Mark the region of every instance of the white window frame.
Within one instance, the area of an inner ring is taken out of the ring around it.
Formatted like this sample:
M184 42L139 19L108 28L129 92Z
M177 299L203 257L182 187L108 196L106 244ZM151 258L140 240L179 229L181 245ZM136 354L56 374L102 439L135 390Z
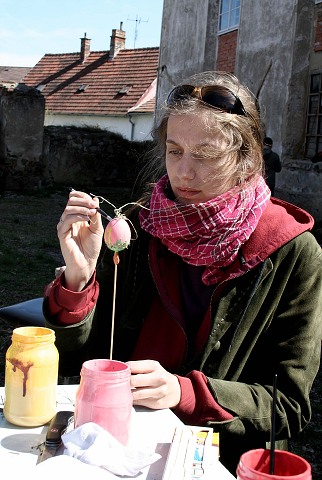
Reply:
M224 33L238 29L239 25L241 6L242 0L240 0L238 24L232 25L231 24L231 15L233 10L237 10L232 8L232 4L233 0L228 0L229 2L229 7L228 12L224 12L229 14L228 26L224 28L221 28L222 12L221 14L223 0L220 0L219 9L218 29L218 33L220 34Z

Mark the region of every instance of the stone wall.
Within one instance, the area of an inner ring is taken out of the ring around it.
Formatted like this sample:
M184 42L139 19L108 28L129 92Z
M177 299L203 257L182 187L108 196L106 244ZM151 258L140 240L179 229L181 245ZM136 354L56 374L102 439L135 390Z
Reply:
M0 88L0 191L6 188L11 189L20 189L28 186L32 187L41 185L42 169L43 128L44 116L44 98L36 89L28 87L24 85L19 85L16 89Z
M152 141L137 142L124 139L122 135L91 127L72 127L52 126L44 127L44 119L45 103L43 95L35 89L24 85L19 85L14 89L0 88L0 191L8 190L21 192L56 185L90 188L101 186L125 187L130 188L135 187L137 177L144 164L146 154L152 145Z
M144 163L145 155L151 147L151 142L131 142L125 139L120 135L103 130L92 128L64 127L50 126L44 128L44 146L43 151L44 165L43 178L46 183L77 187L84 187L88 188L96 186L133 187L139 172Z
M308 211L315 219L318 224L322 227L322 162L315 163L305 160L284 160L282 171L276 174L276 197L294 204Z

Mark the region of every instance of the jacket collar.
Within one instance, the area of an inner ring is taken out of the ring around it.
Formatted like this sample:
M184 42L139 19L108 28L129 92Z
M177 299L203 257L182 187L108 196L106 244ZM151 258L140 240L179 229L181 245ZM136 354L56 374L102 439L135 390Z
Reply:
M247 242L241 247L243 259L245 263L252 267L260 262L262 262L278 249L305 231L311 230L314 224L314 219L309 213L298 207L282 200L272 197L268 205L264 211L257 227Z

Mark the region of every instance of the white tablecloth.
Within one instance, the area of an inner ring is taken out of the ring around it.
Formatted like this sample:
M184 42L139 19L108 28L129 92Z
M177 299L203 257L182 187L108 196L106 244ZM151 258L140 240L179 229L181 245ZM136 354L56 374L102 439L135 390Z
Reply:
M47 425L33 428L18 427L7 422L2 413L0 413L0 463L2 471L8 471L11 480L26 478L35 480L45 476L41 470L46 462L36 467L41 444L44 442L47 429ZM167 456L176 426L181 425L180 420L169 410L151 410L143 408L136 408L131 429L130 440L132 444L155 446L155 451L161 454L162 458L150 466L145 468L134 480L161 480ZM59 385L57 395L57 410L73 410L77 385ZM89 480L104 479L104 471L95 467L90 467L92 475L88 472L87 465L77 461L80 465L79 472L73 468L73 480ZM225 468L219 461L212 470L202 477L202 480L231 480L235 479ZM64 471L60 471L57 462L57 471L46 472L46 480L53 477L57 480L64 480L71 477ZM0 387L0 408L4 405L4 387ZM54 462L52 469L56 469ZM38 477L38 468L41 473Z

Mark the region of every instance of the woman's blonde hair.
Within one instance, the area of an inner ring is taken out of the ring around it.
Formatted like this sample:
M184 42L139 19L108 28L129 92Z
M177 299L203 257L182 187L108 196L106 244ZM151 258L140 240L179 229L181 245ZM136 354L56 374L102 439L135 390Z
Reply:
M154 141L154 146L150 154L150 161L144 173L144 181L155 182L165 173L166 140L169 115L180 115L193 114L202 112L201 118L203 119L205 128L208 132L218 134L219 130L225 144L225 154L229 157L222 176L234 175L236 184L240 186L256 174L263 175L263 165L262 148L263 134L258 106L255 98L246 86L242 85L234 75L224 72L204 72L193 75L179 84L184 85L191 85L197 87L217 85L225 88L238 97L244 107L245 115L240 115L223 111L213 107L195 97L184 98L182 101L169 105L165 101L158 113L158 120L153 129L152 134ZM201 152L205 157L217 159L222 155L222 149L216 151L213 145Z

